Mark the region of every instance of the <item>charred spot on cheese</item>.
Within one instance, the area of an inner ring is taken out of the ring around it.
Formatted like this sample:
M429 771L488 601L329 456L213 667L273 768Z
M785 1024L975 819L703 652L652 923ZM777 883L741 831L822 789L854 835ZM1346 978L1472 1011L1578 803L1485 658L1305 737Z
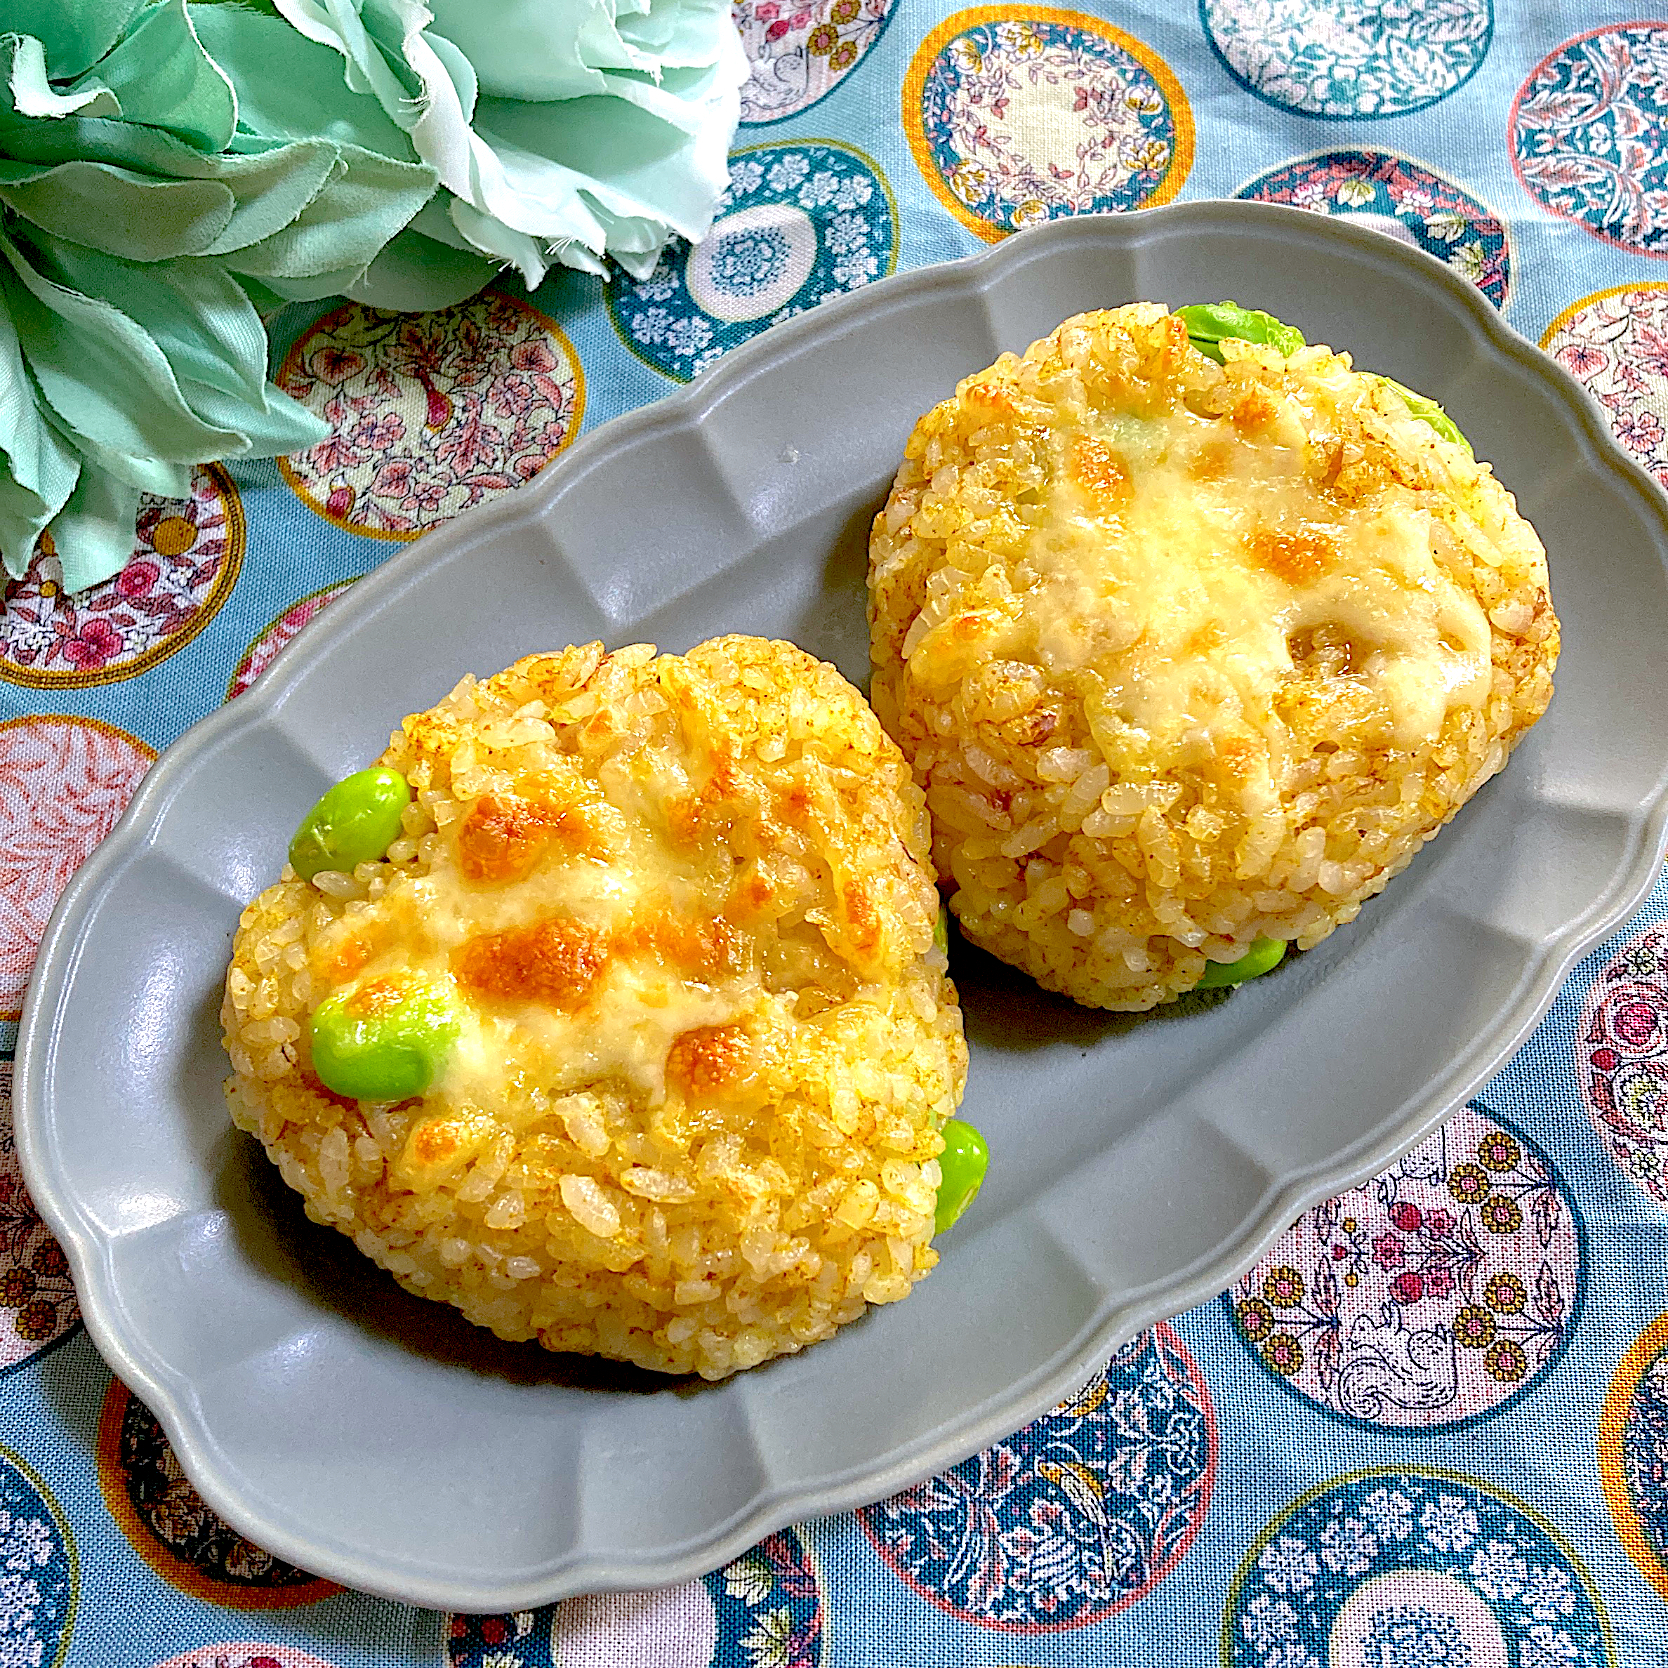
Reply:
M732 1025L696 1027L681 1034L672 1044L667 1061L667 1081L681 1088L691 1098L720 1095L736 1087L751 1074L753 1067L753 1045L747 1032L741 1025Z
M458 864L464 877L475 882L500 882L524 878L553 842L571 851L585 850L592 843L592 833L581 807L543 798L525 798L507 793L486 795L477 800L461 820L458 835Z
M569 1010L584 1002L609 961L608 936L575 920L552 917L526 928L478 936L463 944L454 957L454 971L461 987L473 996L502 1001L533 1001Z
M1079 435L1073 437L1068 450L1068 475L1082 489L1097 514L1108 514L1123 508L1130 500L1132 493L1130 475L1122 460L1105 442L1093 435Z
M695 977L711 977L742 970L746 961L746 943L743 935L723 916L692 917L658 913L645 920L636 921L615 938L615 952L623 956L653 955L679 973Z
M440 1177L472 1158L498 1134L498 1125L490 1115L465 1109L455 1112L441 1112L414 1124L393 1167L393 1178L398 1184L432 1186Z

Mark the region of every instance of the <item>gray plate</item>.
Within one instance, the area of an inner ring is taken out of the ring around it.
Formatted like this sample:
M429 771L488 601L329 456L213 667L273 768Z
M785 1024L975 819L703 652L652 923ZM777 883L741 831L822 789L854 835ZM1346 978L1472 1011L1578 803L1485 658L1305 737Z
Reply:
M901 276L817 310L735 352L686 392L605 426L530 486L417 542L337 602L244 697L200 723L152 770L120 826L70 885L46 934L22 1029L15 1126L29 1187L70 1257L89 1333L114 1369L156 1412L202 1496L254 1541L320 1575L410 1602L479 1611L527 1607L581 1590L673 1582L717 1566L778 1525L872 1500L956 1462L1049 1408L1137 1329L1219 1292L1302 1209L1383 1167L1474 1092L1527 1036L1573 961L1643 898L1661 857L1668 769L1660 665L1668 630L1668 501L1622 453L1573 381L1501 322L1477 291L1434 261L1378 234L1290 209L1226 201L1043 225L972 260ZM239 906L277 872L292 826L326 784L377 754L397 717L526 652L596 638L682 649L723 630L787 636L865 678L864 541L913 419L966 375L1080 310L1142 298L1178 303L1226 295L1269 310L1444 402L1544 535L1566 635L1555 703L1508 768L1354 926L1273 977L1195 1012L1135 1020L1082 1011L958 946L972 1062L965 1114L990 1137L991 1177L929 1282L823 1345L715 1386L687 1386L498 1342L439 1306L408 1298L336 1235L310 1226L253 1144L229 1129L219 1090L218 993Z

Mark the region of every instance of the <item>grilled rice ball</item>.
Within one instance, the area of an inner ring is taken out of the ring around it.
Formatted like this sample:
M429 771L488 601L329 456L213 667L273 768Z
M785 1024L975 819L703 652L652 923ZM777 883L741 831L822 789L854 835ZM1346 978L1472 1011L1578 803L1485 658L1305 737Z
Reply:
M933 816L935 859L966 937L1087 1006L1142 1011L1196 986L1210 963L1236 962L1262 937L1309 948L1354 916L1495 771L1549 703L1559 640L1542 544L1484 463L1413 415L1407 393L1328 349L1223 340L1219 364L1190 343L1185 321L1150 303L1073 317L1018 357L1008 353L919 420L871 540L869 577L874 709L909 758Z
M871 1304L902 1299L930 1269L941 1128L963 1091L967 1050L942 948L923 794L861 697L835 670L789 644L733 635L675 657L641 645L606 655L599 643L531 657L405 721L381 759L415 790L385 857L302 879L291 866L242 913L223 1009L232 1119L261 1140L314 1219L337 1227L411 1292L449 1302L499 1335L714 1379L827 1337ZM320 1007L372 1018L416 987L450 1013L455 1039L427 1090L392 1104L335 1094L315 1075L311 1039Z

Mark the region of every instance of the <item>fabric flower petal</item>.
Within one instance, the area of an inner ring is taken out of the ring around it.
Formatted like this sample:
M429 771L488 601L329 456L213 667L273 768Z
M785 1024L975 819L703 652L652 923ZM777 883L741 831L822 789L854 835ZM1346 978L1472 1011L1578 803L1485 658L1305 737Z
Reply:
M135 25L94 68L98 82L114 93L127 120L161 128L204 151L220 151L229 144L237 125L237 98L231 80L206 52L193 27L184 0L168 0L145 10Z
M165 354L144 331L109 302L57 285L37 272L15 237L0 237L5 303L17 328L26 363L50 408L70 431L118 451L186 462L224 454L223 447L238 447L239 434L200 421L185 403Z
M145 0L7 0L6 27L17 34L34 37L42 43L50 76L64 81L78 76L113 47Z
M75 490L50 527L67 590L81 590L122 569L133 553L135 524L141 495L139 490L97 466L84 466Z
M530 0L440 0L440 17L420 0L274 0L281 13L310 38L334 46L346 60L349 83L371 88L454 197L451 221L482 253L517 266L529 287L539 283L553 260L596 271L607 253L646 273L657 250L674 234L698 239L708 229L727 180L726 155L739 115L739 91L748 67L727 8L715 0L660 0L611 10L606 0L553 6Z
M0 69L15 109L22 115L58 117L74 114L105 116L120 115L120 104L114 93L96 82L75 92L61 93L50 84L43 43L33 36L8 35L0 38Z
M451 306L477 293L500 269L471 247L460 248L452 239L440 240L417 230L415 223L397 235L378 255L368 268L346 285L345 294L366 304L396 310L428 311Z
M0 553L12 578L22 579L40 534L67 500L79 476L80 464L77 454L41 416L24 362L16 330L4 308L0 308Z
M159 180L99 162L75 160L52 166L0 162L0 201L45 232L79 240L95 239L98 247L137 261L158 261L202 254L210 249L231 223L237 204L233 192L221 182L206 179Z

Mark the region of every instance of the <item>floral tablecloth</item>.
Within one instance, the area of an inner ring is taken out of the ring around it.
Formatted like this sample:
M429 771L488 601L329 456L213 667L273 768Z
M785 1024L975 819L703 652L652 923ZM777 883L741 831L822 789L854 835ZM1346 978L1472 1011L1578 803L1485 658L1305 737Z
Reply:
M31 1210L6 1131L0 1134L0 1668L363 1668L801 1668L870 1665L1230 1664L1247 1668L1594 1668L1668 1662L1668 887L1577 970L1534 1038L1482 1098L1381 1177L1309 1213L1231 1291L1122 1348L1079 1396L948 1474L866 1510L785 1530L720 1572L667 1592L582 1599L518 1616L436 1615L347 1592L273 1559L203 1507L146 1408L111 1378L84 1336L62 1255ZM0 1038L9 1049L34 947L61 885L111 826L161 747L256 678L277 650L398 544L529 479L587 429L671 390L770 324L899 269L964 254L1036 219L1220 195L1286 202L1376 227L1452 263L1600 399L1624 445L1668 478L1668 23L1544 0L1495 18L1488 0L1138 0L1079 11L1013 3L949 10L938 0L742 0L737 13L753 68L718 229L638 283L558 274L530 297L507 283L440 315L398 316L325 303L273 319L278 381L331 424L331 439L280 463L199 469L189 498L143 504L126 570L90 595L63 597L50 549L5 596L0 628Z

